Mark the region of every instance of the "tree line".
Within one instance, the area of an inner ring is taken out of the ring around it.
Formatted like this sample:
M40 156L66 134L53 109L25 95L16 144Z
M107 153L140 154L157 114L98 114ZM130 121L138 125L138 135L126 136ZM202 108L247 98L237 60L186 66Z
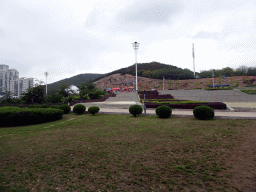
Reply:
M203 78L212 77L213 73L215 77L220 77L218 76L225 75L226 77L239 76L256 76L256 67L248 67L243 65L235 69L228 67L222 69L216 70L218 69L206 70L199 72L201 73L196 73L196 74L199 78Z
M4 105L13 104L32 104L53 103L67 103L72 101L73 100L81 100L79 99L87 100L92 98L95 99L99 99L105 95L106 94L104 91L97 88L95 86L92 82L89 82L85 84L81 84L78 88L79 88L79 93L77 93L73 90L72 90L70 85L62 84L59 90L55 90L55 92L52 92L46 95L45 86L41 84L26 90L28 91L24 93L22 93L20 98L14 98L11 93L12 92L6 91L0 99L0 104Z

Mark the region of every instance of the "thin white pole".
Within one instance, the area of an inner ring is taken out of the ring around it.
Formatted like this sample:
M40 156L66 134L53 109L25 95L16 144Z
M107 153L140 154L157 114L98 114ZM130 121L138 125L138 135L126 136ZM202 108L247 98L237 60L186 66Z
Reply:
M213 83L213 88L214 86L214 74L212 70Z
M164 80L165 80L163 75L163 91L164 89Z
M193 60L193 64L194 76L195 78L195 60L194 47L194 42L192 45L192 52Z
M135 50L135 54L136 68L136 92L138 90L138 86L137 75L137 50Z
M137 72L137 52L139 45L139 43L135 42L133 44L132 42L135 51L135 55L136 69L136 92L138 89L138 85Z

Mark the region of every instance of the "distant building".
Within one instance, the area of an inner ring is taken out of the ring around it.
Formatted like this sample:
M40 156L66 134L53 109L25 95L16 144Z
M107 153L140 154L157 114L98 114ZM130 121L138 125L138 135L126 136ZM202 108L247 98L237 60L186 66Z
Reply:
M24 78L26 77L19 78L19 72L15 69L9 69L9 67L8 65L0 64L0 96L1 96L7 91L11 92L13 97L20 97L20 95L24 92L26 92L29 88L33 87L33 78Z

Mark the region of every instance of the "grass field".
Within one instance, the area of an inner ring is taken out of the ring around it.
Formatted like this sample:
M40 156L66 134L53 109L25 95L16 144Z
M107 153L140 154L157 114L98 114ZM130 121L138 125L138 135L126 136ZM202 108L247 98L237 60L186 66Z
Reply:
M108 115L98 114L94 116L88 114L80 115L70 113L58 121L37 125L9 128L0 128L0 191L126 191L238 191L256 191L256 184L256 120L216 120L202 121L192 118L172 117L168 119L161 119L156 116L140 116L135 118L131 115Z

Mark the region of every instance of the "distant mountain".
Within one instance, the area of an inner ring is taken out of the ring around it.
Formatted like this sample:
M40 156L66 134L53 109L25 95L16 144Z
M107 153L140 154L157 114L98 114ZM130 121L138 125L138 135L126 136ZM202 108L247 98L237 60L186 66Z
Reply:
M94 82L95 80L96 79L101 77L105 75L103 74L99 74L87 73L85 74L81 74L68 78L66 78L62 80L47 85L47 92L50 94L60 89L61 85L64 84L69 85L67 86L74 85L77 87L81 85L81 84L85 84L89 82Z

